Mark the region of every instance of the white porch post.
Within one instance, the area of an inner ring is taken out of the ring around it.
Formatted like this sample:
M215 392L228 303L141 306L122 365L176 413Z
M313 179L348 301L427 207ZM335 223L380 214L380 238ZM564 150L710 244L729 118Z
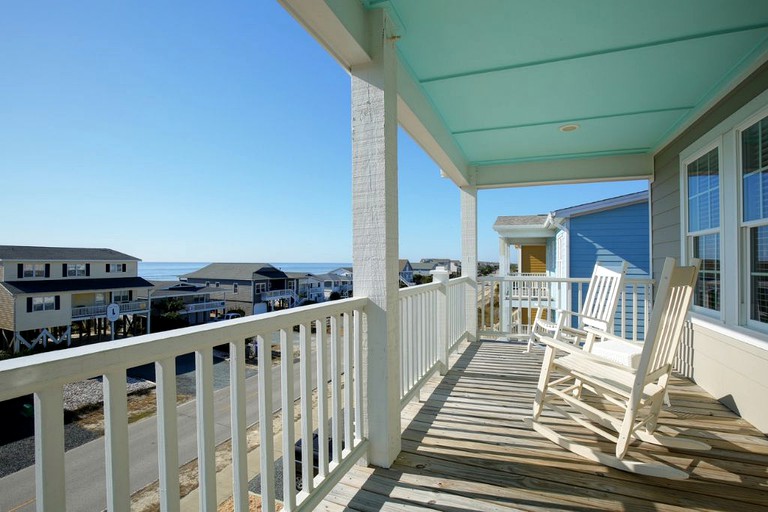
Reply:
M511 332L510 310L509 303L505 300L508 284L502 281L500 284L500 299L499 304L501 316L501 327L502 331ZM510 253L508 240L503 237L499 237L499 264L498 277L505 277L509 275L509 271L510 263L509 259Z
M462 276L470 277L470 284L467 289L466 302L467 327L470 341L477 340L477 188L473 186L460 187L461 217L462 241Z
M367 335L363 341L365 358L364 383L366 424L371 445L367 462L388 468L401 450L399 393L400 367L398 260L398 227L396 54L388 20L383 9L368 12L371 62L351 67L353 174L353 255L355 295L366 296L371 300L367 310Z

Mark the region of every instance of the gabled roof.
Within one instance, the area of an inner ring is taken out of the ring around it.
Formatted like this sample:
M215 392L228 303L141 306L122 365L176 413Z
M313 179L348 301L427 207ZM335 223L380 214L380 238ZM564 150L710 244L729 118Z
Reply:
M423 271L434 270L439 263L435 261L433 262L417 262L411 263L412 271Z
M286 274L268 263L212 263L199 270L179 276L184 279L197 279L213 281L222 280L229 280L250 281L254 279L258 280L262 279L287 278Z
M648 190L638 192L609 198L566 208L554 211L552 215L557 218L566 218L598 212L645 202L648 202Z
M410 263L409 260L405 259L400 259L398 260L399 270L400 272L404 271L406 266L411 264Z
M41 261L122 261L130 260L133 261L140 261L140 259L108 248L80 248L58 247L24 246L0 245L0 260Z
M119 289L151 288L153 284L141 277L122 277L120 278L103 278L67 279L49 280L51 279L31 280L27 281L23 280L6 282L0 282L0 286L4 287L13 295L41 293L50 293L76 291L93 291Z

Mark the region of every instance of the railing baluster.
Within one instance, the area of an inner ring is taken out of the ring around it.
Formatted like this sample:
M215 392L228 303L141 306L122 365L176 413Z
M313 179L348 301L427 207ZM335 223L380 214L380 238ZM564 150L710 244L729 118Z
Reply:
M258 372L260 451L260 462L262 509L266 512L275 512L275 501L274 490L275 486L274 455L272 400L273 396L271 354L271 337L272 333L268 333L269 342L262 336L257 336L258 350Z
M104 374L103 379L104 403L105 451L107 508L111 511L117 512L130 510L129 459L126 371L121 369Z
M639 306L637 285L632 284L632 337L633 341L638 341L638 308Z
M215 438L214 432L213 389L213 360L212 347L208 347L195 352L196 368L196 399L199 485L200 510L216 510Z
M301 324L299 333L300 349L300 371L301 405L302 409L301 416L302 461L308 461L313 460L312 446L313 448L313 426L312 413L311 358L310 338L311 328L305 324ZM310 492L314 489L312 467L309 463L305 464L302 462L302 490Z
M345 312L343 318L344 334L343 332L344 348L344 429L345 445L347 449L353 448L353 439L352 435L353 429L354 412L353 395L354 389L352 359L353 354L352 339L351 312Z
M621 291L621 307L620 311L621 331L621 337L626 339L626 321L627 305L627 301L626 288Z
M328 400L327 395L328 391L328 372L326 334L326 318L316 320L316 343L318 403L317 407L318 421L318 436L319 440L318 453L318 473L321 478L325 478L328 473L329 454L328 453Z
M245 362L246 356L244 339L229 343L230 361L230 397L232 448L233 474L233 499L236 512L247 512L249 507L247 461L247 435L246 412Z
M36 505L38 511L63 509L65 505L64 427L63 408L63 389L57 385L37 391L34 395L35 466L36 490Z
M293 343L289 338L286 329L279 330L281 353L281 395L282 425L283 479L283 499L286 511L292 511L296 508L295 485L295 453L294 402L295 393L294 386L294 370ZM306 460L307 466L310 460Z
M363 427L363 393L362 364L362 311L355 310L353 319L354 327L354 380L355 394L354 398L355 410L355 446L358 445L366 434Z
M170 357L155 362L156 376L157 420L158 430L158 454L160 493L160 507L163 512L169 512L178 511L180 506L178 441L177 425L176 382L176 368L175 357Z
M339 317L335 315L331 317L331 334L330 338L331 346L331 363L332 385L332 394L331 398L332 406L332 461L338 464L341 460L342 427L341 422L342 415L341 394L341 370L339 348Z

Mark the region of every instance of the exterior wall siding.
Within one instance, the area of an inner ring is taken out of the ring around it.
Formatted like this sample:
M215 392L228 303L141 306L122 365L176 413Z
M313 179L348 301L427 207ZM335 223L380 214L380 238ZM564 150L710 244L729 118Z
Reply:
M702 321L697 320L689 325L677 361L678 369L691 378L712 395L764 432L768 432L768 411L765 407L765 397L768 392L768 341L764 340L765 336L753 333L741 327L723 326L722 322ZM745 80L682 133L654 156L654 180L651 186L651 207L653 266L654 276L658 278L665 257L673 257L679 260L681 256L680 189L680 153L699 140L760 94L768 90L768 62ZM757 341L748 342L746 338L753 338Z
M575 277L590 277L596 262L607 264L620 264L621 259L628 262L627 277L644 278L650 277L649 232L648 203L640 203L570 218L570 276ZM632 329L633 311L630 303L623 309L625 336L633 337ZM644 291L638 290L638 317L642 316L644 305ZM615 323L615 331L620 334L622 327L622 320L617 312ZM573 303L577 304L578 289L574 289ZM638 329L637 339L643 339L645 333ZM632 291L628 286L627 293L629 303Z

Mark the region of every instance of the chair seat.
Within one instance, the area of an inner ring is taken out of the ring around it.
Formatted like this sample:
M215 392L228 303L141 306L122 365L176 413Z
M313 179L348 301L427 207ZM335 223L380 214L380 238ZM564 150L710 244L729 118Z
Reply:
M635 373L629 366L625 369L606 364L601 364L593 358L586 358L572 354L556 358L554 362L556 366L565 370L585 382L622 396L628 397L631 393L635 378ZM661 387L652 383L648 383L643 390L643 400L648 399L655 394L662 391Z
M631 368L637 369L640 359L642 351L642 344L635 345L613 340L607 340L596 343L592 346L591 352L596 355Z

